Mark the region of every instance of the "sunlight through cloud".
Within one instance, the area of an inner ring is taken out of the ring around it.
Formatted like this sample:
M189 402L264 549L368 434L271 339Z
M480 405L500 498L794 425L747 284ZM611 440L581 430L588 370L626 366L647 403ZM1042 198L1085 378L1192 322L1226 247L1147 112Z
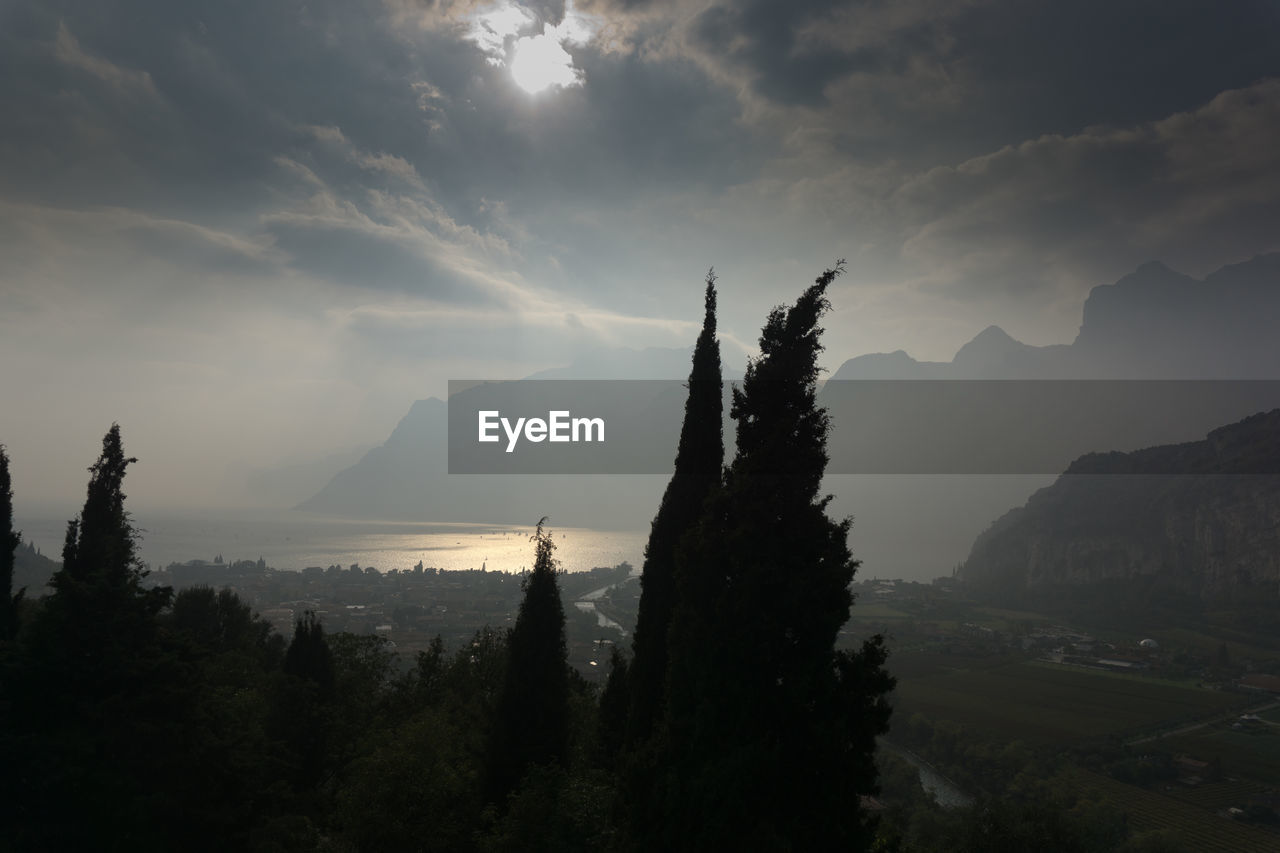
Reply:
M472 20L468 36L485 54L490 65L508 68L516 85L532 95L554 87L564 88L583 84L584 78L581 69L577 68L565 46L585 44L599 29L600 23L595 17L578 13L570 2L566 3L564 16L559 25L542 22L541 32L532 31L538 22L536 14L518 3L507 0L481 10Z
M582 82L582 72L573 66L573 60L554 33L545 31L540 35L523 38L516 42L510 64L510 70L516 84L532 95L554 86L568 87Z

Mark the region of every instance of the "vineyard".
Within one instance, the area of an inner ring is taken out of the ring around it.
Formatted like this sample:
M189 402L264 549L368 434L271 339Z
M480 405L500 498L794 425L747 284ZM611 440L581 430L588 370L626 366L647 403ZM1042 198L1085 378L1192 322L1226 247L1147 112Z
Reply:
M1122 783L1100 775L1076 768L1067 773L1081 795L1111 805L1126 814L1133 828L1138 831L1169 830L1175 831L1187 849L1208 853L1270 853L1280 848L1280 835L1218 816L1208 802L1202 807L1189 807L1186 798L1165 795Z

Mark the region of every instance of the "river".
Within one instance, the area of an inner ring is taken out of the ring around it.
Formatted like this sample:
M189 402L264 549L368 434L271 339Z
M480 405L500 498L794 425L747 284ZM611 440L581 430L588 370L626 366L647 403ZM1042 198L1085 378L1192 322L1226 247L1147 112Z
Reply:
M587 593L577 599L574 603L577 608L582 611L595 614L598 626L618 630L624 640L629 634L622 625L611 619L597 609L595 602L611 589L619 584L611 584ZM622 583L627 583L639 577L639 569L633 571L632 575Z
M922 787L943 808L963 808L972 805L974 800L922 758L911 751L891 743L883 739L878 739L878 745L904 759L917 769Z

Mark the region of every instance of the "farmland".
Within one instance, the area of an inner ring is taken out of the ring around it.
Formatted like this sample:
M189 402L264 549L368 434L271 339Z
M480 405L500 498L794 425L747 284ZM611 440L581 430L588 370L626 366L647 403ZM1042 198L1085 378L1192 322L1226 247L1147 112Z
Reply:
M1162 749L1189 754L1201 760L1220 760L1223 773L1229 776L1238 775L1273 785L1280 785L1280 727L1260 723L1243 730L1236 730L1225 724L1208 727L1200 731L1163 739L1159 743Z
M1133 827L1139 831L1162 830L1172 832L1188 849L1210 853L1268 853L1280 846L1280 837L1267 831L1220 817L1208 808L1188 808L1185 799L1151 791L1118 782L1107 777L1074 768L1070 773L1070 781L1082 796L1109 803L1126 814Z
M972 659L908 651L891 660L899 680L895 698L901 711L923 713L926 717L958 723L977 732L1037 744L1064 744L1111 736L1119 737L1224 713L1248 701L1239 695L1151 679L1000 657Z

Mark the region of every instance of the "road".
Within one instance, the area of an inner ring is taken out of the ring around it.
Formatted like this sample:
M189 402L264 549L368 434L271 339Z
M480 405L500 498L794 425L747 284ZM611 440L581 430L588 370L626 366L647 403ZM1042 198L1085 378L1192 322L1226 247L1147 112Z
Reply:
M1142 744L1172 736L1182 735L1217 723L1235 719L1244 714L1258 714L1275 708L1280 707L1280 702L1272 701L1266 704L1240 711L1235 711L1173 730L1131 740L1126 743L1130 746ZM1275 723L1267 723L1271 725L1280 725Z

